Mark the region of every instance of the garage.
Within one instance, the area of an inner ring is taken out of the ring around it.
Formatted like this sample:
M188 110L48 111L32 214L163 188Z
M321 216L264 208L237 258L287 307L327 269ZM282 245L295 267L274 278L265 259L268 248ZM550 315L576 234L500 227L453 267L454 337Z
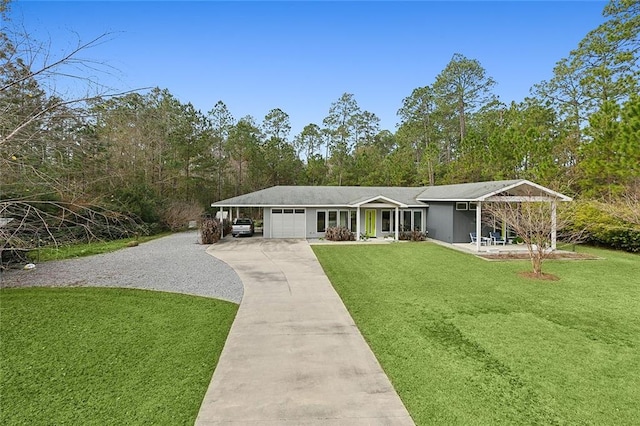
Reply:
M271 209L271 238L306 238L306 218L305 209L288 209Z

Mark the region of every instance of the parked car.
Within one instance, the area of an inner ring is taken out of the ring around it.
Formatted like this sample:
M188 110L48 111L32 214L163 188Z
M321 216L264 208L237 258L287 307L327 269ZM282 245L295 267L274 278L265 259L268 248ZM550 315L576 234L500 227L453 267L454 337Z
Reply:
M233 237L237 237L243 235L253 236L254 232L254 223L252 219L248 218L237 218L233 220L232 229L232 233L231 231Z

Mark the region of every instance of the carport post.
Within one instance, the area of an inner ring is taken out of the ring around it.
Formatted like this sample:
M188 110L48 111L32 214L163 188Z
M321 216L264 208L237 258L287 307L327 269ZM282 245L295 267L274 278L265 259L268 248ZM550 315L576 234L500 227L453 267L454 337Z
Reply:
M551 201L551 222L552 220L551 227L551 247L552 251L556 251L557 229L557 218L556 214L557 206L556 200L555 199Z
M356 212L356 231L355 229L356 235L356 241L359 241L360 239L360 207L358 204Z
M482 202L478 201L476 205L476 248L477 252L481 252L482 234L481 235L482 228L481 219L482 215L481 214L481 210Z
M395 240L398 241L399 239L399 209L397 205L395 208Z
M220 210L220 225L221 223L220 235L221 239L224 238L224 221L223 208L221 205Z

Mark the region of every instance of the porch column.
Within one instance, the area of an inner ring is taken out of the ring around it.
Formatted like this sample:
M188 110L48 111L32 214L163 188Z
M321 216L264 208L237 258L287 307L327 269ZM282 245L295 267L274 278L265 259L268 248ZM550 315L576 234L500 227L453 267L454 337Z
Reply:
M236 213L235 217L238 218L239 216L239 207L236 207ZM230 207L230 211L231 213L231 209Z
M551 227L551 246L552 252L556 250L557 228L557 219L556 215L557 203L554 199L551 203L551 222L552 220Z
M355 229L356 235L356 241L359 241L360 239L360 206L357 206L356 215L356 231Z
M395 208L395 222L394 220L395 226L395 240L398 241L399 239L399 209L397 205Z
M224 221L223 208L221 205L220 210L220 221L221 225L220 234L221 239L224 238Z
M480 252L481 250L482 235L481 232L482 228L481 217L482 217L481 212L482 202L478 201L476 205L476 248L477 252Z

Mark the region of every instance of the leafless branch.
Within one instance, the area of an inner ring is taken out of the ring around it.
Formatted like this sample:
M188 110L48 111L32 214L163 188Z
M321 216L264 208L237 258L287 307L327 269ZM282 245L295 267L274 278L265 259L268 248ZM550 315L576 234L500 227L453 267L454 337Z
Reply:
M583 233L574 231L569 232L571 222L570 215L556 214L556 221L554 229L552 218L553 203L549 202L494 202L483 205L483 209L486 214L485 222L492 223L495 219L505 224L515 232L517 236L521 238L526 246L530 257L534 274L540 276L542 272L542 262L552 254L552 235L554 231L563 237L563 241L576 243L581 240ZM556 203L559 208L565 203Z

